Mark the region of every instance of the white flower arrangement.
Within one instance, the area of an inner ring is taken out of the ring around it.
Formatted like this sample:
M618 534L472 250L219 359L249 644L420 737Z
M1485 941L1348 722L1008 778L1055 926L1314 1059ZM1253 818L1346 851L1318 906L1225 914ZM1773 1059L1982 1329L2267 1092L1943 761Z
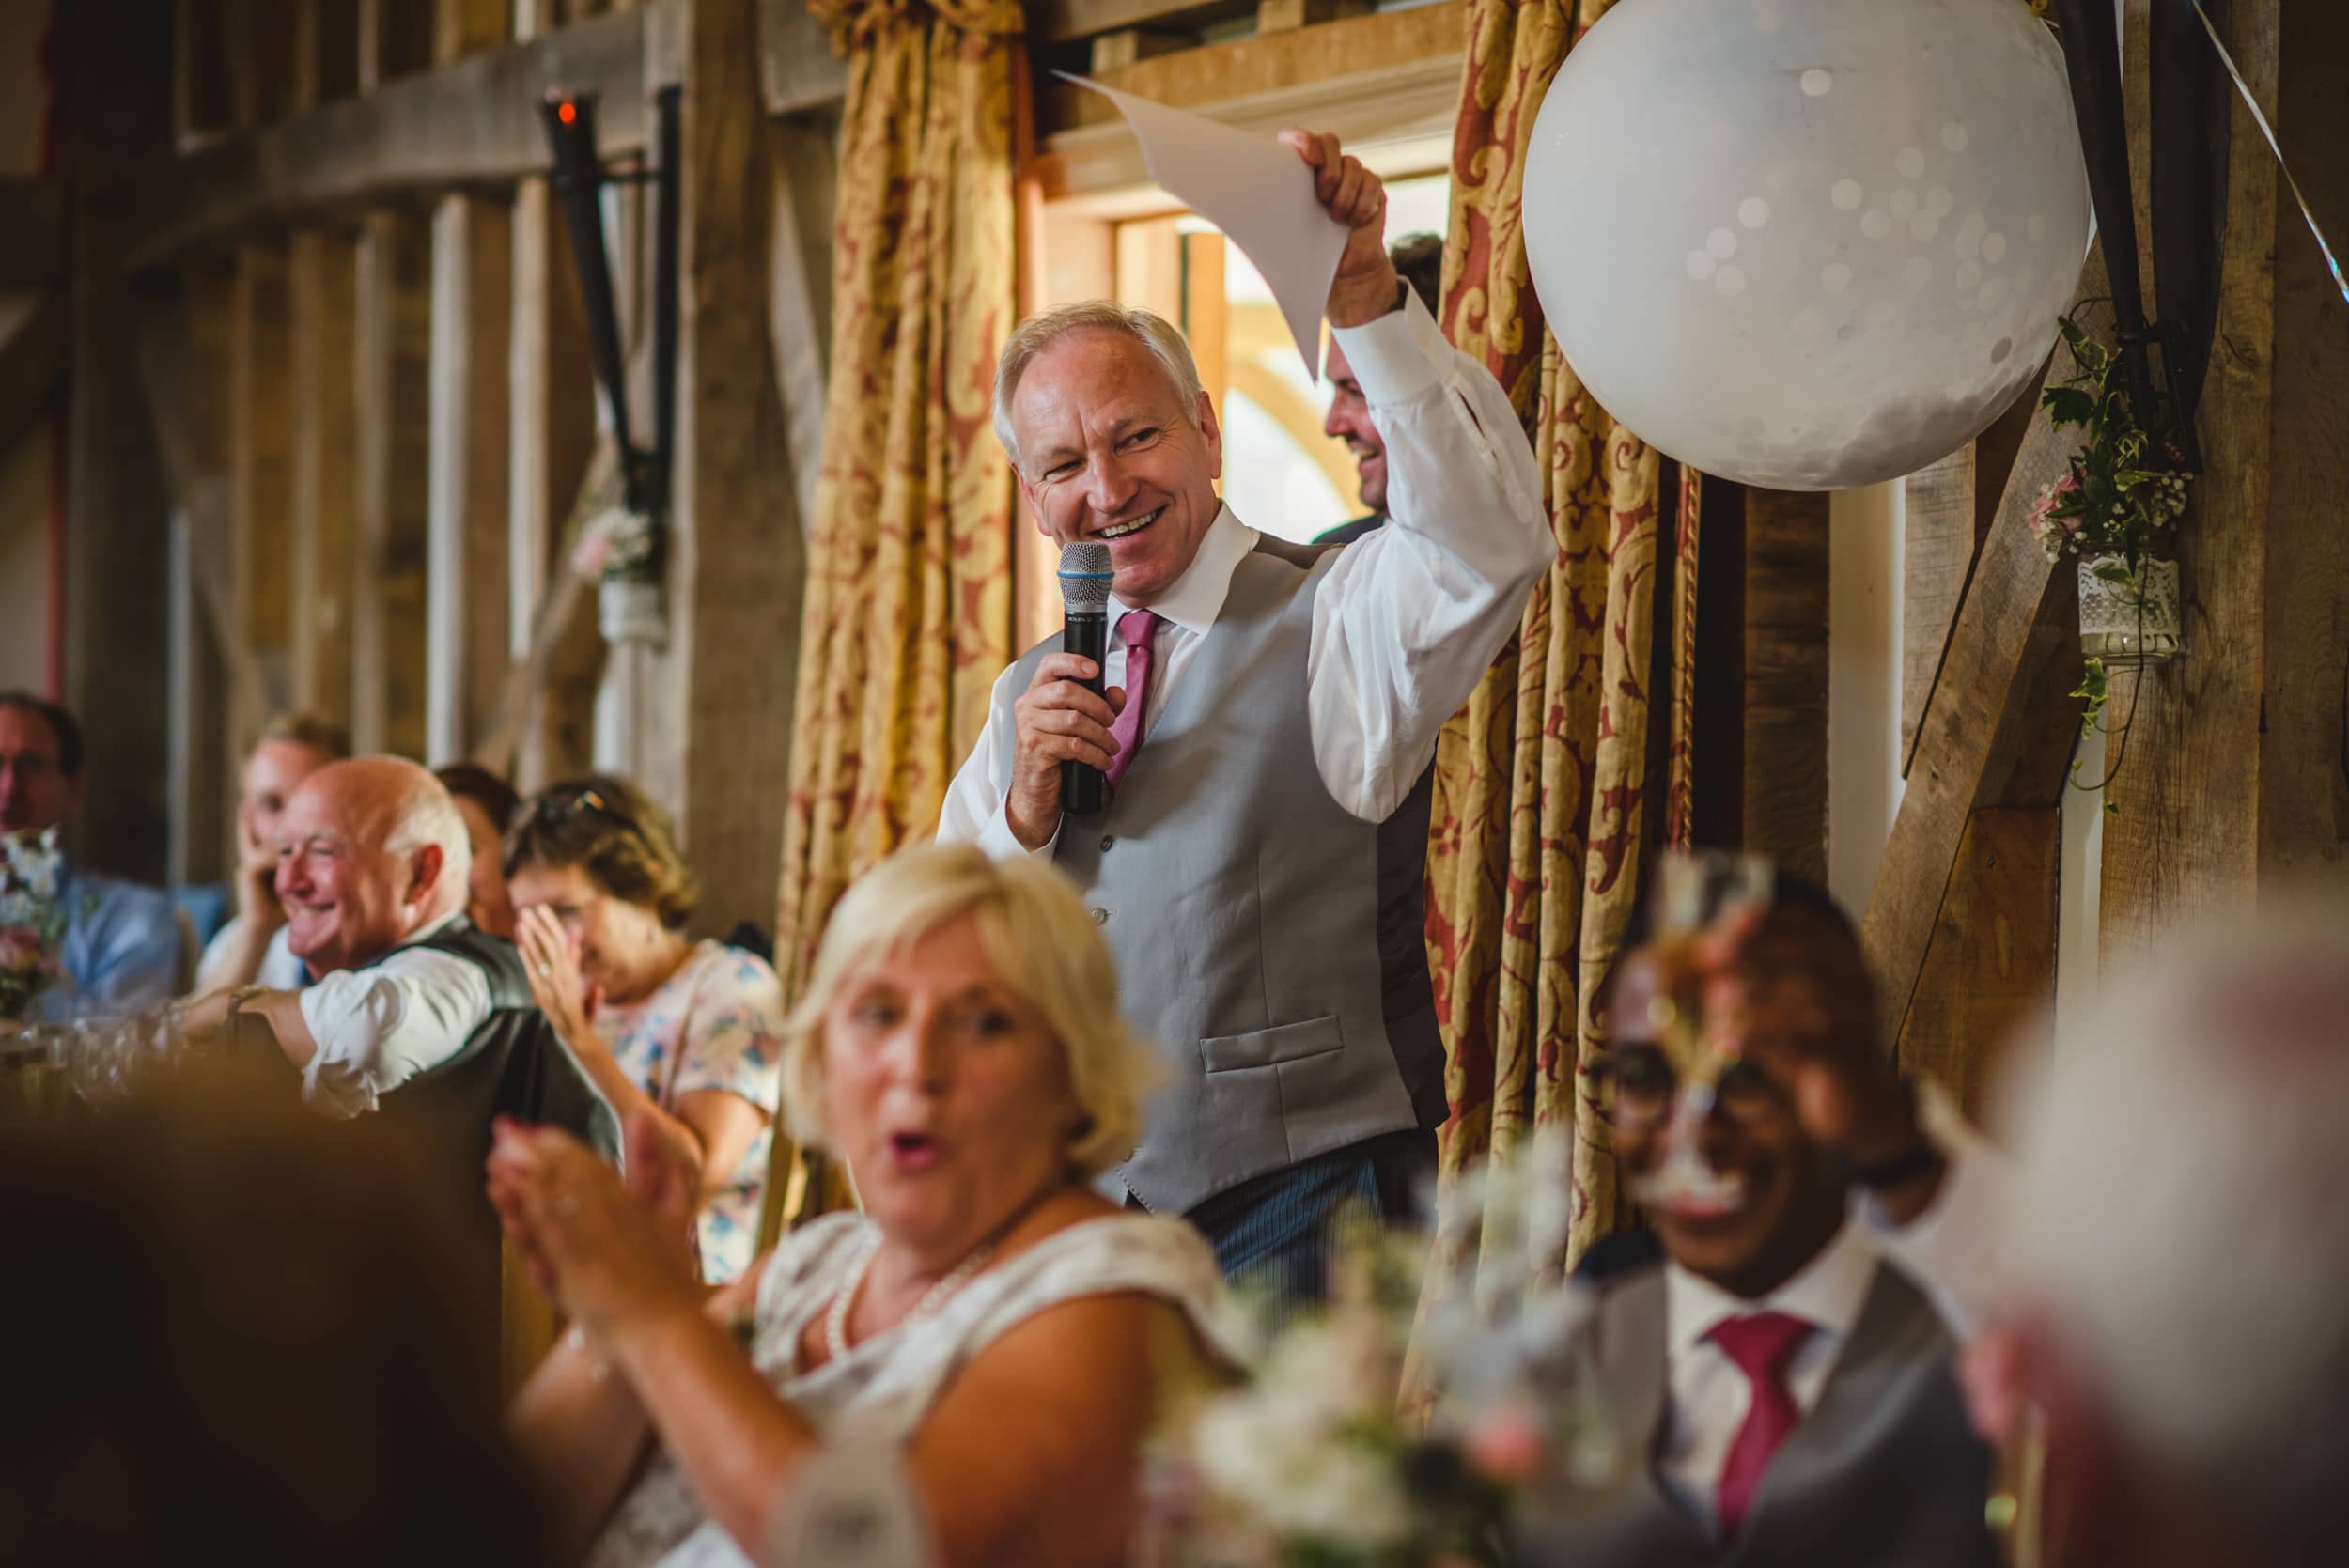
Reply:
M38 835L0 835L0 1017L21 1019L60 973L57 952L67 922L60 895L65 860L54 827Z
M651 518L615 505L594 515L583 526L569 556L572 571L589 581L650 581L654 573L656 539Z
M1447 1203L1437 1238L1357 1226L1338 1262L1330 1304L1261 1338L1252 1379L1177 1407L1153 1452L1145 1484L1144 1548L1138 1560L1162 1568L1482 1568L1508 1561L1510 1524L1537 1487L1553 1479L1591 1483L1613 1472L1622 1448L1604 1406L1588 1389L1557 1386L1556 1372L1590 1312L1585 1293L1557 1281L1547 1262L1563 1253L1563 1217L1572 1203L1563 1163L1545 1141L1529 1159L1462 1183ZM1440 1390L1425 1401L1411 1397L1406 1380Z

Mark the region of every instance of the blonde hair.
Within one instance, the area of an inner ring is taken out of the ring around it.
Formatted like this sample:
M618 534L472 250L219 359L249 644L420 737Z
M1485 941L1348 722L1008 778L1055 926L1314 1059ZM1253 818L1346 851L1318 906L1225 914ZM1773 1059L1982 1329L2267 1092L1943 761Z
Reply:
M1024 474L1011 422L1010 409L1020 381L1033 361L1063 338L1082 331L1112 332L1139 343L1152 354L1174 382L1185 420L1199 428L1199 403L1204 390L1193 356L1179 330L1155 312L1101 299L1052 307L1019 324L1000 355L993 389L993 423L996 435L1015 468Z
M782 1068L784 1110L788 1129L804 1145L822 1146L826 1130L820 1122L825 1021L840 988L857 970L907 950L955 921L972 918L999 981L1039 1014L1062 1048L1070 1091L1086 1118L1064 1153L1069 1169L1086 1179L1128 1158L1140 1137L1142 1098L1159 1076L1156 1058L1120 1014L1114 960L1070 882L1049 865L1021 858L997 863L972 845L926 845L902 851L860 878L840 900L821 939L810 984L785 1024Z
M348 731L331 719L312 712L293 711L277 713L266 722L256 745L276 742L299 745L321 753L331 761L348 759L351 753Z

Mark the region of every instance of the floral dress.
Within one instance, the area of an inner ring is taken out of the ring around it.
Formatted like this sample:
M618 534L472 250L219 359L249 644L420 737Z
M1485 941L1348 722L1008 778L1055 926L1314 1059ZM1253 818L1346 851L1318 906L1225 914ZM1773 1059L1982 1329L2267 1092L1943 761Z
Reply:
M751 953L706 939L663 985L638 1001L624 1006L607 1003L599 1009L592 1024L628 1077L663 1110L673 1111L680 1095L708 1089L735 1094L758 1108L768 1118L725 1185L713 1190L699 1219L699 1240L705 1277L713 1282L730 1281L747 1267L754 1255L779 1095L784 1004L780 981L769 964Z

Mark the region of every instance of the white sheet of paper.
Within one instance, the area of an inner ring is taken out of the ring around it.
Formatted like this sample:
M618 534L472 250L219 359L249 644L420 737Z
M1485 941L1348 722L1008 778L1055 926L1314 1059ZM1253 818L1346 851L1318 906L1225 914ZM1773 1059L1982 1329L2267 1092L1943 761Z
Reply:
M1311 377L1318 381L1320 323L1347 233L1314 197L1313 173L1289 147L1192 114L1174 110L1067 72L1056 72L1065 79L1102 94L1117 105L1136 137L1152 179L1236 242L1270 287Z

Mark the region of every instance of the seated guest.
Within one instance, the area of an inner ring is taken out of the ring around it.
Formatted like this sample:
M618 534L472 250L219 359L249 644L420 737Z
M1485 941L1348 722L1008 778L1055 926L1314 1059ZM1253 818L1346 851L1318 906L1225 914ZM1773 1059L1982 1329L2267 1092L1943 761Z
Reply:
M458 1216L434 1200L417 1150L259 1103L248 1087L181 1077L170 1095L56 1127L11 1126L0 1141L0 1342L8 1347L0 1417L0 1562L109 1568L232 1562L241 1568L392 1568L422 1563L506 1567L551 1562L539 1501L496 1427L494 1318L466 1316L443 1285Z
M677 852L666 814L625 781L599 777L561 784L534 799L514 820L505 857L533 995L576 1059L617 1111L646 1114L698 1167L704 1194L698 1231L705 1279L721 1283L741 1274L755 1251L780 1083L784 1004L780 981L765 959L713 940L692 941L680 932L696 903L695 881Z
M475 932L463 916L471 852L466 830L445 790L420 765L381 755L334 763L310 775L286 804L279 820L275 893L287 914L289 946L319 982L301 991L255 986L210 995L190 1005L187 1027L201 1033L238 1013L263 1019L283 1055L303 1073L303 1094L317 1110L344 1118L377 1109L381 1095L456 1055L493 1013L493 994L502 979L527 992L513 948Z
M693 1195L631 1120L629 1188L558 1135L506 1128L490 1164L490 1189L511 1238L579 1327L518 1398L511 1422L544 1481L568 1509L567 1542L601 1568L787 1560L802 1521L841 1476L890 1493L925 1526L926 1560L942 1564L1102 1565L1123 1562L1135 1514L1138 1453L1170 1375L1224 1363L1209 1326L1221 1296L1213 1254L1182 1221L1120 1210L1089 1185L1133 1144L1147 1054L1122 1022L1112 958L1080 900L1055 872L1023 859L992 864L975 848L926 846L886 862L844 896L821 944L809 993L790 1017L784 1064L794 1133L832 1149L851 1172L865 1213L830 1215L789 1235L762 1265L704 1305L683 1241Z
M475 928L510 941L516 938L515 913L506 881L503 855L504 837L520 805L519 795L506 780L489 769L471 763L458 763L436 768L433 773L449 792L466 826L472 851L466 914Z
M319 768L349 755L348 738L339 727L310 714L291 714L273 719L242 764L237 822L240 860L237 874L238 912L217 931L204 952L196 972L194 988L200 993L258 983L276 989L299 989L309 977L288 945L286 915L274 893L279 817L291 792Z
M88 871L69 860L60 893L67 922L57 957L64 980L44 993L32 1007L33 1021L64 1022L74 1018L123 1014L163 1001L175 993L181 948L178 917L167 893ZM85 747L79 724L65 707L23 691L0 691L0 834L35 834L66 825L82 803L85 791Z
M2272 905L2258 917L2194 934L2146 967L2105 976L2092 1024L2057 1043L2035 1096L2018 1103L2029 1203L2018 1208L2010 1308L1968 1357L1978 1411L1999 1432L2018 1409L2035 1413L2046 1449L2045 1562L2157 1568L2312 1568L2342 1562L2349 1526L2341 1457L2349 1443L2349 1236L2341 1203L2349 1188L2349 909L2337 900Z
M558 1043L534 1003L514 945L474 929L465 916L470 848L465 827L446 791L423 767L397 757L379 756L332 763L298 787L282 814L276 893L288 912L290 947L318 981L300 992L255 986L210 994L188 1004L183 1018L191 1036L258 1033L262 1048L300 1073L301 1094L316 1110L342 1119L375 1111L427 1141L441 1156L437 1169L470 1198L481 1245L444 1270L449 1288L492 1317L498 1296L497 1228L474 1177L489 1150L493 1118L514 1113L571 1127L607 1158L618 1157L618 1120Z
M1523 1544L1529 1563L1575 1568L1692 1568L1704 1564L1900 1563L1905 1568L1989 1568L2000 1560L1984 1523L1991 1455L1971 1432L1952 1367L1968 1301L1981 1298L1973 1264L1996 1225L2004 1172L1958 1127L1932 1139L1875 1037L1875 991L1849 922L1825 893L1786 877L1774 903L1735 946L1657 946L1632 952L1614 982L1603 1091L1619 1163L1635 1196L1644 1190L1662 1261L1607 1278L1590 1333L1560 1351L1563 1367L1611 1406L1627 1452L1612 1480L1550 1496ZM1708 1026L1739 1031L1693 1151L1720 1185L1659 1189L1678 1088L1659 1032L1701 995Z

